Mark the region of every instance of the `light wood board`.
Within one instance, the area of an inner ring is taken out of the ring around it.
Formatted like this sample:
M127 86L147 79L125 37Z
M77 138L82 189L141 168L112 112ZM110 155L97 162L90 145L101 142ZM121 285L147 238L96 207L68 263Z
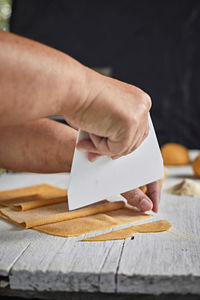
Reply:
M166 168L170 176L165 182L162 197L159 214L154 216L152 220L167 219L173 224L173 228L170 232L149 234L137 234L133 240L100 242L80 242L81 237L71 238L57 237L29 230L21 230L10 224L0 220L0 274L9 280L10 289L42 292L47 291L67 292L136 293L157 295L163 293L200 294L200 198L174 196L166 194L166 188L186 177L192 177L191 166L177 168ZM67 186L68 178L66 174L39 175L35 174L8 174L0 177L0 189L2 190L42 183L48 183L63 187Z

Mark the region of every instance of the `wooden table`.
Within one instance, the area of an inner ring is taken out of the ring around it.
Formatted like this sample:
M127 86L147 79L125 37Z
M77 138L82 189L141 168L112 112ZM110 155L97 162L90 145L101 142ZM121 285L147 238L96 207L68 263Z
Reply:
M114 295L117 300L121 293L128 295L139 294L157 295L164 294L200 294L200 198L183 197L166 194L166 188L184 178L193 178L191 166L184 167L167 167L168 177L164 184L159 214L153 216L153 220L162 219L167 219L173 224L173 228L170 232L146 234L137 234L133 240L98 242L79 242L82 237L70 238L56 237L32 230L22 230L0 219L0 295L16 295L24 297L33 296L31 297L66 299L69 294L71 299L85 299L76 296L81 294L88 293L86 298L91 300L92 293L97 293L95 299L105 294L108 300ZM11 189L41 183L50 183L66 189L68 180L68 174L50 174L45 175L17 173L2 175L0 179L0 190ZM196 151L191 151L191 157L196 156Z

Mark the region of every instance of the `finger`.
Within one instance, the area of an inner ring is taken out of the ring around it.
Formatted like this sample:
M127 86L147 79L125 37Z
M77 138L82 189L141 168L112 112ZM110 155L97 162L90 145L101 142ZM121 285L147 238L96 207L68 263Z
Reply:
M124 141L114 140L112 140L108 138L104 138L97 136L93 134L90 134L91 139L97 150L104 155L110 156L111 157L116 156L120 157L124 155L128 154L128 150L130 146L131 142L130 141L130 137L126 137L122 140ZM129 146L129 147L127 147L127 143Z
M153 204L150 198L146 195L138 188L139 189L134 189L125 193L122 193L122 195L127 201L130 205L135 206L141 211L147 211L152 209L153 208Z
M114 160L119 158L123 156L125 156L131 153L135 148L135 141L134 144L132 142L131 146L130 146L123 151L124 152L118 153L117 155L113 155L110 157Z
M108 144L108 140L107 138L103 138L93 134L90 134L90 137L94 145L98 151L104 155L106 155L111 156L112 154L109 148Z
M91 134L90 137L90 139L84 139L78 142L76 146L77 149L81 151L88 152L96 153L97 154L102 155L106 155L110 156L110 153L108 149L106 149L106 138L102 138L97 136L93 137L95 136Z
M88 156L88 160L91 162L92 162L96 161L100 156L101 158L101 155L94 153L89 152L87 156Z
M146 132L145 132L142 137L142 138L140 137L136 143L137 144L132 145L131 148L121 155L115 155L111 157L114 161L115 160L121 157L122 156L128 155L129 154L136 150L146 137L147 136Z
M136 150L142 143L148 135L149 129L149 125L147 121L146 123L143 127L143 129L137 139L133 144L131 149L129 150L132 152Z
M162 183L159 179L159 181L154 182L148 185L147 186L147 194L152 201L153 203L153 211L157 213L158 211L158 210L160 199L162 184Z
M148 121L145 127L145 131L144 129L143 135L141 135L140 140L139 138L137 145L136 143L136 148L138 148L147 137L149 133L149 126Z
M147 185L147 195L151 200L153 204L153 211L157 213L158 211L158 207L159 205L161 192L162 184L161 180L158 180L158 181L151 183Z
M77 127L79 126L77 126L72 122L68 120L67 119L66 117L65 120L70 126L71 127L77 130L77 132L79 128Z
M103 138L94 134L89 134L91 139L91 140L96 148L97 148L102 139Z
M84 139L80 141L76 144L76 148L80 151L92 153L94 153L90 156L88 157L92 158L88 160L93 161L97 160L93 157L95 157L94 154L96 154L96 158L97 158L102 155L107 155L104 153L100 153L99 150L97 150L95 145L94 145L92 140L90 139ZM119 157L121 157L121 155L116 156Z
M148 135L148 133L145 129L145 133L144 131L143 136L140 137L134 146L135 147L131 150L133 151L137 149L143 142Z
M115 160L121 157L121 155L115 155L111 157L113 161L114 160Z
M116 159L123 155L127 155L131 153L137 149L142 143L147 136L148 134L149 126L147 121L141 129L141 130L138 129L133 137L131 145L123 153L122 152L120 156L115 156L111 158Z
M137 140L136 143L132 145L130 149L125 152L124 154L120 155L115 155L111 157L114 160L120 158L121 156L129 154L138 148L142 143L148 135L149 129L149 127L148 122L145 130L142 136L138 138L138 142Z
M81 151L88 152L96 153L97 154L101 154L96 148L93 143L90 139L84 139L80 141L76 144L76 148Z

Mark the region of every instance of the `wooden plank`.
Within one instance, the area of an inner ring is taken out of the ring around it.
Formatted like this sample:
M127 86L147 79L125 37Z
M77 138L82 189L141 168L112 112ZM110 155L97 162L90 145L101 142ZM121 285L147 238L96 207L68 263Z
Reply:
M39 234L35 231L31 230L22 230L15 226L0 219L0 276L8 276L10 270L14 263L18 260L21 255L30 244L33 238L34 238ZM0 176L0 190L4 190L17 188L35 184L46 183L53 184L62 187L66 187L68 180L68 174L38 174L16 173L11 173Z
M156 218L156 214L154 214L154 219L160 219L165 218L169 220L172 218L167 216L172 214L170 212L166 214L166 212L171 208L167 207L170 206L174 211L174 207L176 207L173 202L174 196L166 195L167 188L177 183L181 180L185 178L191 178L200 183L200 179L194 178L192 169L190 164L186 166L172 167L167 167L168 177L163 186L164 191L162 197L160 209L158 216ZM109 268L111 260L115 257L115 263L117 260L121 267L120 261L121 263L122 251L123 253L123 260L127 250L130 256L134 254L131 251L133 243L133 247L136 242L129 239L122 243L119 241L121 246L120 247L120 252L118 246L116 250L116 241L112 248L112 252L118 253L116 257L112 253L111 258L108 257L105 264ZM191 233L187 234L186 233L182 233L174 228L173 229L170 234L170 239L172 233L174 238L171 242L175 243L174 247L170 247L172 252L175 248L174 253L176 253L176 236L181 237L182 243L179 247L183 247L184 250L188 247L188 240L192 239L193 241L189 247L195 249L199 248L197 246L199 242L198 233L195 237L192 237ZM155 235L151 234L144 236L137 236L137 240L142 238L142 244L144 244L143 240L147 239L147 243L158 236L166 241L166 236L169 233L161 234L163 233ZM190 153L191 162L195 158L199 151L193 150ZM119 277L117 273L115 276L116 292L118 291L118 279ZM103 289L100 283L100 289L104 292L110 292L110 289L106 290L107 286L107 283ZM108 276L103 276L101 280L105 280L109 281L109 271L107 270L105 271L108 272ZM178 197L176 198L181 207L182 211L183 209L182 202L178 201L181 199ZM126 289L126 285L122 292L126 293L130 291L130 289ZM189 200L189 202L185 203L185 207L189 206L191 209L191 204ZM145 247L147 244L138 247L139 251ZM194 227L198 229L198 225L194 220ZM157 270L160 269L159 265L160 261L157 265ZM182 263L183 271L186 264ZM191 217L189 210L187 214ZM175 224L173 217L172 219L173 224ZM163 242L155 240L160 243L158 246ZM176 292L176 289L174 287L173 292ZM199 206L198 199L196 205ZM136 293L138 293L138 289L136 287ZM191 254L191 258L194 255L189 251ZM193 248L193 243L195 243L195 247ZM191 275L193 271L191 266ZM169 199L167 204L166 198ZM131 286L132 282L127 285ZM181 209L177 208L177 212ZM131 247L127 247L130 243ZM194 199L190 198L191 202ZM130 264L128 260L127 265ZM197 263L198 269L199 271L199 267ZM190 219L188 217L188 222ZM197 254L197 258L198 256L200 254ZM133 258L130 258L130 262L131 260ZM117 270L119 267L117 265ZM157 248L157 245L154 247ZM102 268L102 272L104 271ZM183 283L182 285L184 285L184 281ZM148 222L150 221L145 221ZM179 222L177 225L178 226ZM119 271L120 273L120 268ZM127 276L126 279L127 281ZM195 294L195 289L194 292Z
M113 242L103 243L87 243L79 241L81 237L75 238L63 238L46 235L41 233L38 239L34 240L25 252L21 256L12 269L10 277L10 285L12 289L36 290L41 291L54 291L95 292L104 291L115 292L115 275L122 242L118 241L115 244L115 248Z
M44 290L79 291L115 291L115 272L117 268L119 255L121 248L122 242L118 241L118 246L113 247L113 243L96 244L78 242L80 238L71 238L65 239L40 233L31 243L25 252L21 256L13 268L10 277L10 284L12 289L19 289L34 290L32 289ZM48 183L63 187L67 187L68 174L55 174L51 175L37 174L10 174L4 176L1 181L5 189L42 183ZM50 252L46 250L50 248ZM108 256L109 260L107 261Z
M153 294L168 293L187 293L200 294L199 287L200 269L199 262L200 254L199 249L200 235L199 228L200 199L167 195L163 193L160 211L156 219L165 218L172 222L174 227L170 233L146 234L138 234L134 240L101 242L91 243L83 243L78 240L82 237L74 238L67 238L56 237L40 233L33 239L24 252L19 254L12 268L10 278L11 288L33 291L53 291L98 292L149 293ZM67 186L67 174L40 175L36 174L10 174L0 177L1 190L3 182L3 189L14 188L27 185L42 183L48 183L63 187ZM165 183L164 188L180 181L181 178L192 176L192 171L190 166L178 168L168 168L171 174ZM12 242L9 247L13 246Z
M173 228L170 232L153 234L137 234L133 240L129 239L126 240L120 262L117 277L117 292L124 293L159 294L163 293L198 294L200 293L200 205L200 198L183 197L164 194L162 198L159 215L154 219L167 219L173 224Z
M0 276L0 291L6 288L9 288L9 278L6 276Z
M78 242L79 238L71 238L67 239L46 235L42 233L38 233L36 238L30 243L26 251L22 254L23 251L14 254L17 262L13 268L10 277L10 284L12 289L28 289L49 290L49 289L73 291L108 291L110 292L115 290L115 272L117 268L119 255L122 243L120 240L113 248L113 242L101 244L102 245ZM67 185L67 178L66 174L41 175L35 174L10 174L1 177L1 188L2 190L37 184L44 182L63 187ZM10 248L12 248L13 242L13 237L5 231L5 235L10 241ZM17 229L13 225L7 224L19 232L23 238L25 232L27 233L31 231L22 231ZM15 262L11 255L9 254L10 259ZM4 240L5 248L8 247ZM25 239L22 240L25 244ZM49 251L46 249L52 249ZM58 273L60 274L58 279Z
M49 273L49 265L55 258L57 253L65 242L65 238L52 236L42 233L38 233L36 239L34 239L26 250L20 257L12 269L9 276L11 289L32 290L36 289L40 292L42 286L45 290L49 290L51 286L47 286L46 281L48 277Z
M100 274L99 291L105 293L115 293L116 291L116 280L117 280L116 276L119 263L119 262L123 248L124 241L107 241L106 244L110 244L110 247L104 262L100 270ZM96 243L96 244L98 248L99 243Z
M8 276L10 270L13 265L29 245L36 234L37 233L31 230L29 231L25 230L23 231L15 226L4 221L0 220L0 276Z

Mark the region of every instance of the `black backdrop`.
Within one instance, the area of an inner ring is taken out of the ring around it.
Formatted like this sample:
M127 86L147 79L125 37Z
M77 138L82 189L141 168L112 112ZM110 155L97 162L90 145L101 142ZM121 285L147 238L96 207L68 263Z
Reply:
M112 67L112 76L140 87L151 95L153 103L151 113L160 144L168 142L175 142L184 144L189 148L200 148L200 0L194 0L70 0L42 0L38 1L32 0L14 0L11 21L11 31L49 45L67 53L90 67Z

